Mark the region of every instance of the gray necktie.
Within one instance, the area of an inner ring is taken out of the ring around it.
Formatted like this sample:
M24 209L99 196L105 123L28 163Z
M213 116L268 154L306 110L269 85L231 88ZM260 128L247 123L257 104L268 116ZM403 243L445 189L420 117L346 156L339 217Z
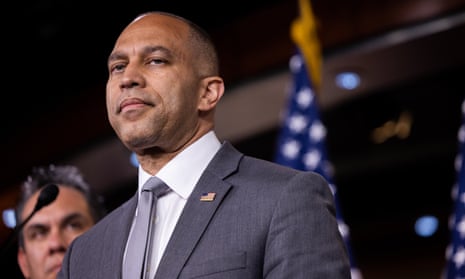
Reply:
M148 256L150 252L151 236L153 233L152 225L155 217L156 203L158 198L170 191L170 188L162 181L156 177L151 177L143 186L138 206L138 211L132 232L128 240L125 261L123 265L123 279L128 279L145 278L142 273L143 270L146 270L145 265L147 265Z

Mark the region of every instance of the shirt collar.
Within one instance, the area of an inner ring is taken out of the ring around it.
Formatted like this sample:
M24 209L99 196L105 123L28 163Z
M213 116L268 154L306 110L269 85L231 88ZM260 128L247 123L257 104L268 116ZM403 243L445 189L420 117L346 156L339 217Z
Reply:
M172 190L185 199L190 195L203 172L209 163L221 146L221 144L214 131L210 131L180 153L165 165L156 175L159 178L167 184ZM139 166L139 193L142 187L142 185L152 176L146 172Z

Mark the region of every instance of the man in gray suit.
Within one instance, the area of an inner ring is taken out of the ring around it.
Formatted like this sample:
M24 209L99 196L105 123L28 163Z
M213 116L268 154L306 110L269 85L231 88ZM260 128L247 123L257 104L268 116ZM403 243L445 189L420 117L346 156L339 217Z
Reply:
M126 257L127 241L133 229L133 220L137 211L142 185L152 176L156 176L171 188L170 192L159 199L156 208L155 227L152 231L152 252L147 257L147 267L138 278L170 279L175 278L235 278L239 279L254 278L321 278L328 279L351 278L348 255L336 222L333 196L326 181L316 173L299 171L240 154L229 142L220 142L214 131L214 110L224 92L224 83L220 76L216 50L207 34L192 22L171 14L155 12L140 15L122 31L108 59L109 77L106 90L107 110L110 123L126 147L136 153L139 164L139 190L133 197L108 215L90 230L75 240L68 250L58 278L85 279L123 278L123 266L131 261L132 257Z

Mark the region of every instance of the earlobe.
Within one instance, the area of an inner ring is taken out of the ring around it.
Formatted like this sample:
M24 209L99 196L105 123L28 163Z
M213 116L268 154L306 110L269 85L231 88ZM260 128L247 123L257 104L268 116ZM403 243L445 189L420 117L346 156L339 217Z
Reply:
M214 108L219 101L223 95L224 91L224 83L222 78L215 76L204 79L205 85L203 93L202 93L199 105L199 109L202 111L208 111Z

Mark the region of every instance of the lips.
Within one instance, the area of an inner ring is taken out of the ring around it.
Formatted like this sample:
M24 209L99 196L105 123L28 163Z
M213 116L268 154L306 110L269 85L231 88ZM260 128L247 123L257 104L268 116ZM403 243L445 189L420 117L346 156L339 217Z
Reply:
M51 270L53 273L58 273L59 272L61 268L61 264L58 264L54 266Z
M122 112L138 108L142 106L145 106L146 104L143 100L136 98L127 98L129 99L125 99L120 103L119 107L118 112Z
M57 274L61 268L62 263L60 262L62 261L58 261L56 262L49 267L47 268L46 272L49 273Z

